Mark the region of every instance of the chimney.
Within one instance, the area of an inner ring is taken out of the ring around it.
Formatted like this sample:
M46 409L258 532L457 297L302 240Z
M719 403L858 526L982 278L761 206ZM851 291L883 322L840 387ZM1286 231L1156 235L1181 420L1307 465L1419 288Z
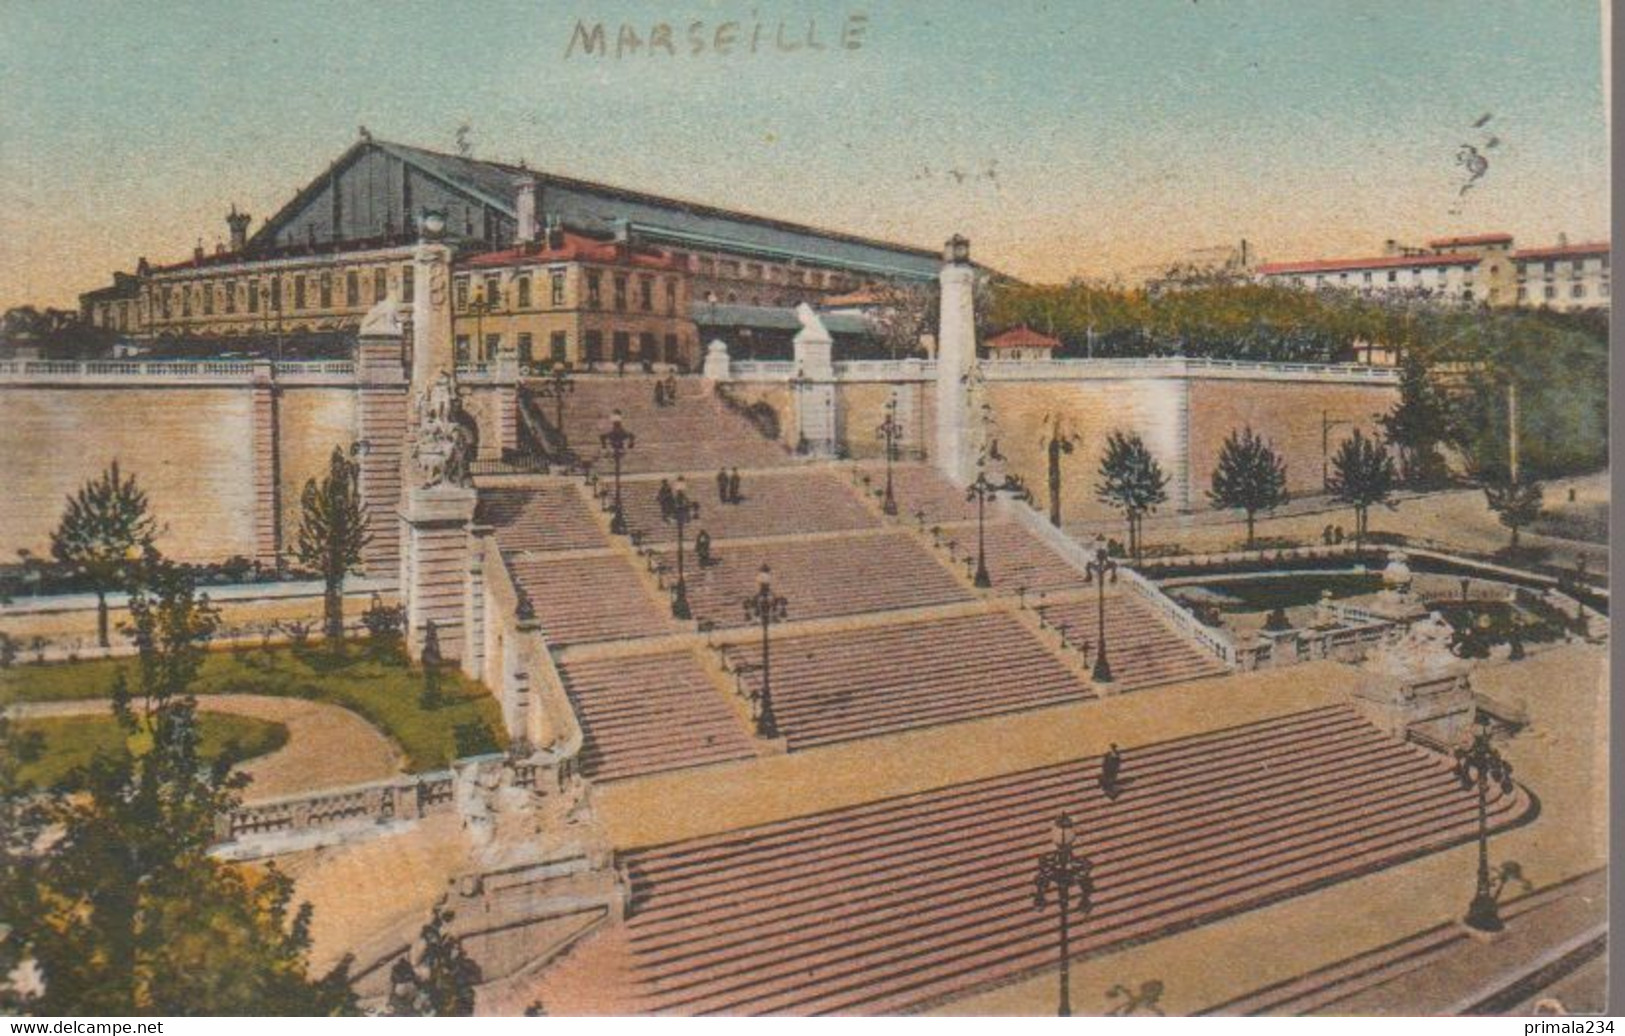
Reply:
M546 247L551 250L561 249L564 245L564 231L560 218L555 215L547 215L546 220Z
M530 243L537 238L538 231L536 207L536 185L533 179L527 178L519 181L517 185L517 238L520 243Z
M202 242L202 238L197 238L193 255L194 261L201 262L205 256L205 251Z
M1396 239L1390 238L1385 240L1384 245L1384 256L1395 256L1399 254L1399 247Z
M1569 242L1566 232L1560 232L1557 236L1557 246L1561 248L1563 247L1567 247Z
M242 252L246 245L247 229L251 221L251 216L246 213L239 213L233 204L231 209L226 218L229 230L230 251L235 252Z

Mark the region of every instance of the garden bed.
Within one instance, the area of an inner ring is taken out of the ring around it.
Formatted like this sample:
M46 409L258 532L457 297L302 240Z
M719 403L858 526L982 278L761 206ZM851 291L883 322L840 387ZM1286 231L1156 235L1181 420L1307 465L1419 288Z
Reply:
M86 768L95 756L116 754L124 749L128 734L109 712L104 714L23 718L15 722L14 733L20 744L31 745L37 752L31 750L20 769L19 780L33 787L72 790L77 787L76 772ZM273 752L285 746L290 732L283 724L251 717L216 713L200 713L201 755L209 759L223 757L235 765Z

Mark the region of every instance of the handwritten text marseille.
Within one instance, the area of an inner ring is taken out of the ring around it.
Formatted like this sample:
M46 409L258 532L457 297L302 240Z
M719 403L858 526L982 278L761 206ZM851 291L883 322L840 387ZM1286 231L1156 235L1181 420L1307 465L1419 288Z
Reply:
M565 57L584 56L623 58L640 54L697 57L712 53L721 56L767 52L824 51L833 49L851 51L861 50L869 19L865 13L848 14L838 31L825 36L816 19L742 20L712 24L698 20L689 22L685 28L663 22L650 25L646 35L639 34L639 27L626 23L619 24L612 43L602 22L577 21L565 51Z

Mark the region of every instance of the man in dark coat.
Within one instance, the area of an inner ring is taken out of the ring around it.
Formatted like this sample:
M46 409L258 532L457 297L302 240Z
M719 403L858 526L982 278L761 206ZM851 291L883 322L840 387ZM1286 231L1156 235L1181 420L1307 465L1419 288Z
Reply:
M696 537L694 543L694 551L699 564L703 568L709 567L712 563L711 550L711 538L708 532L701 528Z
M730 480L726 469L724 468L717 473L716 480L719 499L722 503L726 503L730 502L729 490L730 484Z
M741 480L738 468L734 466L729 477L729 499L731 503L738 504L742 502L741 487Z
M657 493L657 500L663 520L671 520L675 513L675 497L674 492L668 480L662 478Z
M1103 758L1099 783L1102 791L1108 799L1115 799L1120 791L1119 779L1122 763L1121 755L1117 745L1112 742L1108 752Z

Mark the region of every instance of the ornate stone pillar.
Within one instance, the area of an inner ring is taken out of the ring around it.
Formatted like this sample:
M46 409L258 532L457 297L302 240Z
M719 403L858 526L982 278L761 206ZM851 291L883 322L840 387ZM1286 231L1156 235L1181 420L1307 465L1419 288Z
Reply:
M940 470L957 485L966 486L974 477L974 459L969 448L971 415L967 401L966 381L976 364L974 309L975 270L969 259L969 242L956 234L946 245L944 265L939 275L941 291L935 398L935 438L934 461Z

